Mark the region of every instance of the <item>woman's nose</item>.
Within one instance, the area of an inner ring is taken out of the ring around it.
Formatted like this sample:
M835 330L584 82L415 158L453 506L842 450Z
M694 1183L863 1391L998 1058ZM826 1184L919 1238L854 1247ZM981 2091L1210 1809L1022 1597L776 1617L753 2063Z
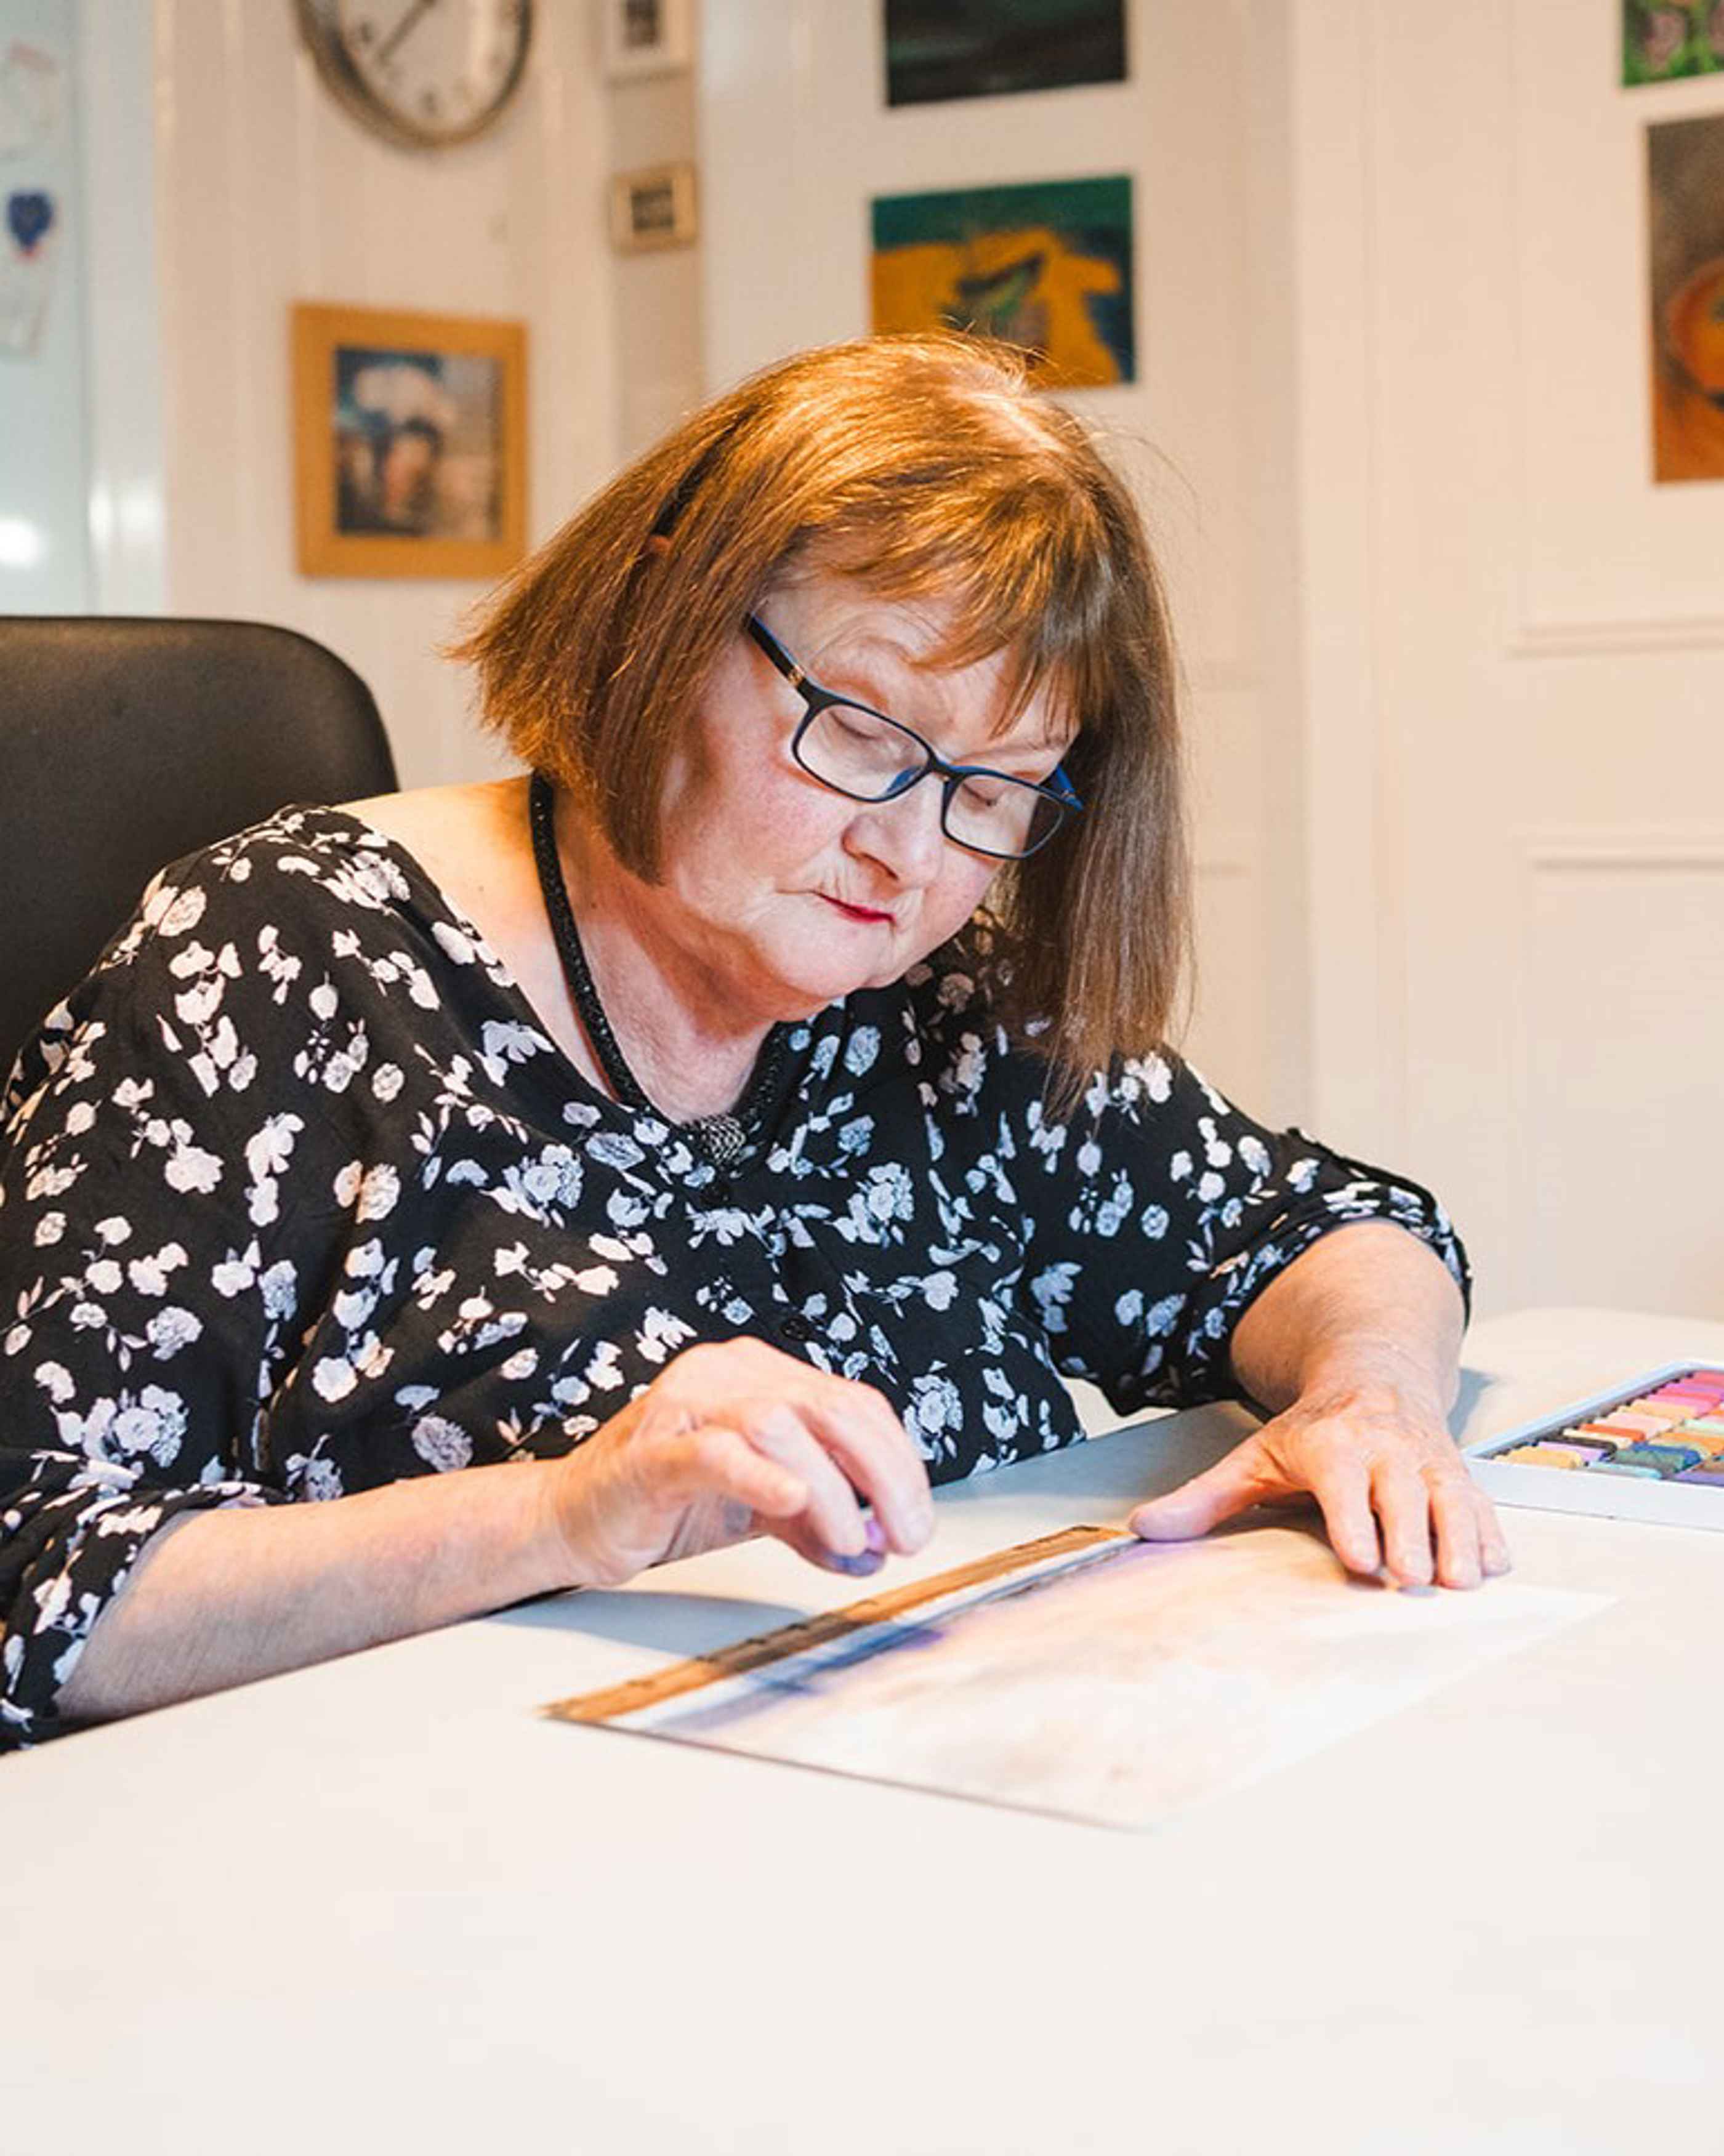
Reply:
M898 882L917 886L931 882L940 870L946 841L942 826L941 781L931 774L892 800L873 803L852 820L846 839L851 850L864 853L888 868Z

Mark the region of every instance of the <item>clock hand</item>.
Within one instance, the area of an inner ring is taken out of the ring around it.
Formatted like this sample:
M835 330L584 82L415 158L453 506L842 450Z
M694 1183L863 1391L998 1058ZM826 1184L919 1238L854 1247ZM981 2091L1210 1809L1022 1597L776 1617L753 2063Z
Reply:
M413 3L379 49L377 58L380 64L387 63L398 48L409 34L421 18L437 3L437 0L413 0Z

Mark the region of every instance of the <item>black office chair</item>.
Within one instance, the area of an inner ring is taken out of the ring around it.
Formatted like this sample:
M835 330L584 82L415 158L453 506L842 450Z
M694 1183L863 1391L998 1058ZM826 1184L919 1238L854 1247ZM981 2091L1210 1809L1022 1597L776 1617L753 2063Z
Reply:
M254 623L191 619L0 617L0 1091L17 1050L49 1009L75 984L132 911L155 870L295 801L337 801L395 789L395 767L375 701L361 677L326 649L298 633Z

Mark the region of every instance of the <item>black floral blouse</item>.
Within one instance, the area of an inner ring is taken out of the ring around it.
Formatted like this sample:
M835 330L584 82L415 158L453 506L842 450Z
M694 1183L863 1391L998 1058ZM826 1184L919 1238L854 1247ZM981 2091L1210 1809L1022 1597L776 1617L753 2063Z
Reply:
M1069 1444L1082 1433L1060 1373L1095 1380L1120 1412L1229 1394L1230 1329L1262 1286L1328 1229L1383 1216L1430 1242L1465 1286L1465 1257L1439 1205L1419 1188L1250 1121L1179 1061L1151 1055L1097 1076L1069 1122L1043 1116L1043 1067L1008 1045L988 1015L990 936L984 919L892 988L854 993L793 1029L784 1106L750 1157L720 1174L673 1126L600 1095L552 1043L497 957L403 849L345 811L300 807L177 865L156 880L134 921L22 1055L0 1123L0 1748L53 1732L55 1693L150 1533L187 1508L330 1499L410 1476L561 1452L598 1426L690 1342L748 1332L885 1392L942 1481Z

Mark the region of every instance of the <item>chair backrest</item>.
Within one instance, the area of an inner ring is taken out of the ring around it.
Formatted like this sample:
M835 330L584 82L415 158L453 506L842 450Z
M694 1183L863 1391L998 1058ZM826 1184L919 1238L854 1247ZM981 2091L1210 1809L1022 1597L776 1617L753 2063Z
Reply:
M0 1091L16 1051L49 1009L77 983L134 910L146 880L162 866L296 801L331 802L393 790L398 782L387 738L372 693L353 670L320 644L292 631L254 623L192 619L0 617Z

